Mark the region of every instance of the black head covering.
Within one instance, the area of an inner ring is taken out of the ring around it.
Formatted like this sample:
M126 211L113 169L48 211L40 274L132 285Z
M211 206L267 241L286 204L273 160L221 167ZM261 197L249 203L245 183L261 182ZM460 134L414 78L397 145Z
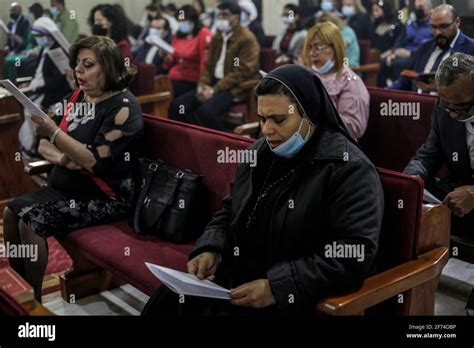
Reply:
M293 64L288 64L275 69L266 75L264 79L273 79L279 82L283 85L291 92L301 108L314 124L324 123L328 125L332 128L336 129L357 145L357 142L350 136L328 93L319 78L311 71L299 65Z

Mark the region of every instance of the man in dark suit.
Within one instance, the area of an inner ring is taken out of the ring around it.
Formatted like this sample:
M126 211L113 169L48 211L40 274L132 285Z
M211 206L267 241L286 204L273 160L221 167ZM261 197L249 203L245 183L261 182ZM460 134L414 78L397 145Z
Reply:
M13 2L10 7L10 16L11 20L7 26L10 32L8 36L7 44L5 48L10 52L18 53L25 49L28 43L28 37L30 33L30 25L28 19L22 15L22 8L17 2Z
M430 17L431 21L430 25L431 27L433 38L427 40L420 45L413 58L412 64L410 69L418 73L435 73L441 62L454 52L461 52L474 55L474 40L462 33L459 28L460 24L460 20L453 6L449 5L440 5L433 10ZM418 91L419 93L436 91L436 86L433 78L432 82L423 82L415 79L413 82L409 77L402 76L388 88L392 89Z
M425 182L425 186L428 190L444 202L453 213L451 227L452 234L467 240L474 250L474 56L461 53L454 53L441 64L436 76L439 98L438 104L433 113L430 133L425 144L420 147L415 155L404 170L407 174L420 176ZM444 164L448 167L449 175L446 179L438 179L434 177ZM457 255L466 260L474 260L474 253L470 255Z

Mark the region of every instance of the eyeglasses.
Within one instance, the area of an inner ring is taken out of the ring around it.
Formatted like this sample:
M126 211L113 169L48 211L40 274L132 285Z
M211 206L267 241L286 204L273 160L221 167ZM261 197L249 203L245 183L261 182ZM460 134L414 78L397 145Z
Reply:
M430 24L431 30L444 30L450 27L455 21L454 21L450 23L447 23L441 24L437 26L432 24Z
M310 45L309 50L310 48L310 52L312 50L316 50L314 51L320 52L329 47L331 47L331 45L321 44L319 45Z
M458 104L458 106L463 105L465 105L465 107L461 107L451 108L447 106L449 105L441 100L440 100L437 106L440 109L446 112L450 113L463 114L467 114L471 109L474 105L474 100L470 102L466 103Z

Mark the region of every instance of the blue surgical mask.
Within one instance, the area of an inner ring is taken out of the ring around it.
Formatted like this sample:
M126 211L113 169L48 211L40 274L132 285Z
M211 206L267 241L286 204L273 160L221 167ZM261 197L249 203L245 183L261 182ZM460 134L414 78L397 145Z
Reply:
M39 37L35 37L35 40L38 45L42 47L48 47L49 45L49 41L47 37L46 36L43 36Z
M232 28L230 24L230 21L226 19L217 19L215 23L216 23L216 28L223 33L227 33L231 31Z
M323 0L321 4L321 10L324 12L332 12L333 10L333 5L332 1L325 1Z
M57 18L55 17L59 16L60 12L59 8L55 7L50 7L49 10L53 17L53 18Z
M194 28L194 26L191 22L187 21L183 21L178 23L180 33L187 34L191 33Z
M474 121L474 115L471 115L471 116L465 119L459 120L461 119L456 119L460 122L465 123L473 123Z
M301 150L308 140L311 130L311 123L309 126L305 140L300 133L301 127L303 123L303 119L302 119L298 129L292 136L283 143L278 146L274 148L271 147L267 139L267 143L273 153L280 157L289 158L293 157Z
M342 8L342 12L344 16L349 17L353 16L355 13L355 8L352 6L343 6Z
M156 36L161 38L162 36L162 31L159 29L154 28L150 28L149 31L149 35L152 36Z
M330 59L328 59L324 65L322 67L318 68L314 66L312 66L313 71L314 71L319 74L325 74L331 71L331 70L335 65L335 64L334 60Z
M244 27L248 27L248 26L251 22L249 17L245 12L241 12L241 17L240 24Z
M289 26L295 23L295 18L291 16L292 17L288 16L283 16L282 19L283 23L288 26Z

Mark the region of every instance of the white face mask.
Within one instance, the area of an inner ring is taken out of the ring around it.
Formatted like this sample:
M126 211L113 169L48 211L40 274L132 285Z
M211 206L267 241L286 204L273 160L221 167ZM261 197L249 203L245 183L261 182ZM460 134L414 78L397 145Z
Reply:
M226 19L217 19L216 22L216 28L220 31L224 33L228 33L231 29L230 21Z
M162 37L162 31L159 29L154 28L150 28L149 31L149 35L151 36L155 36Z

